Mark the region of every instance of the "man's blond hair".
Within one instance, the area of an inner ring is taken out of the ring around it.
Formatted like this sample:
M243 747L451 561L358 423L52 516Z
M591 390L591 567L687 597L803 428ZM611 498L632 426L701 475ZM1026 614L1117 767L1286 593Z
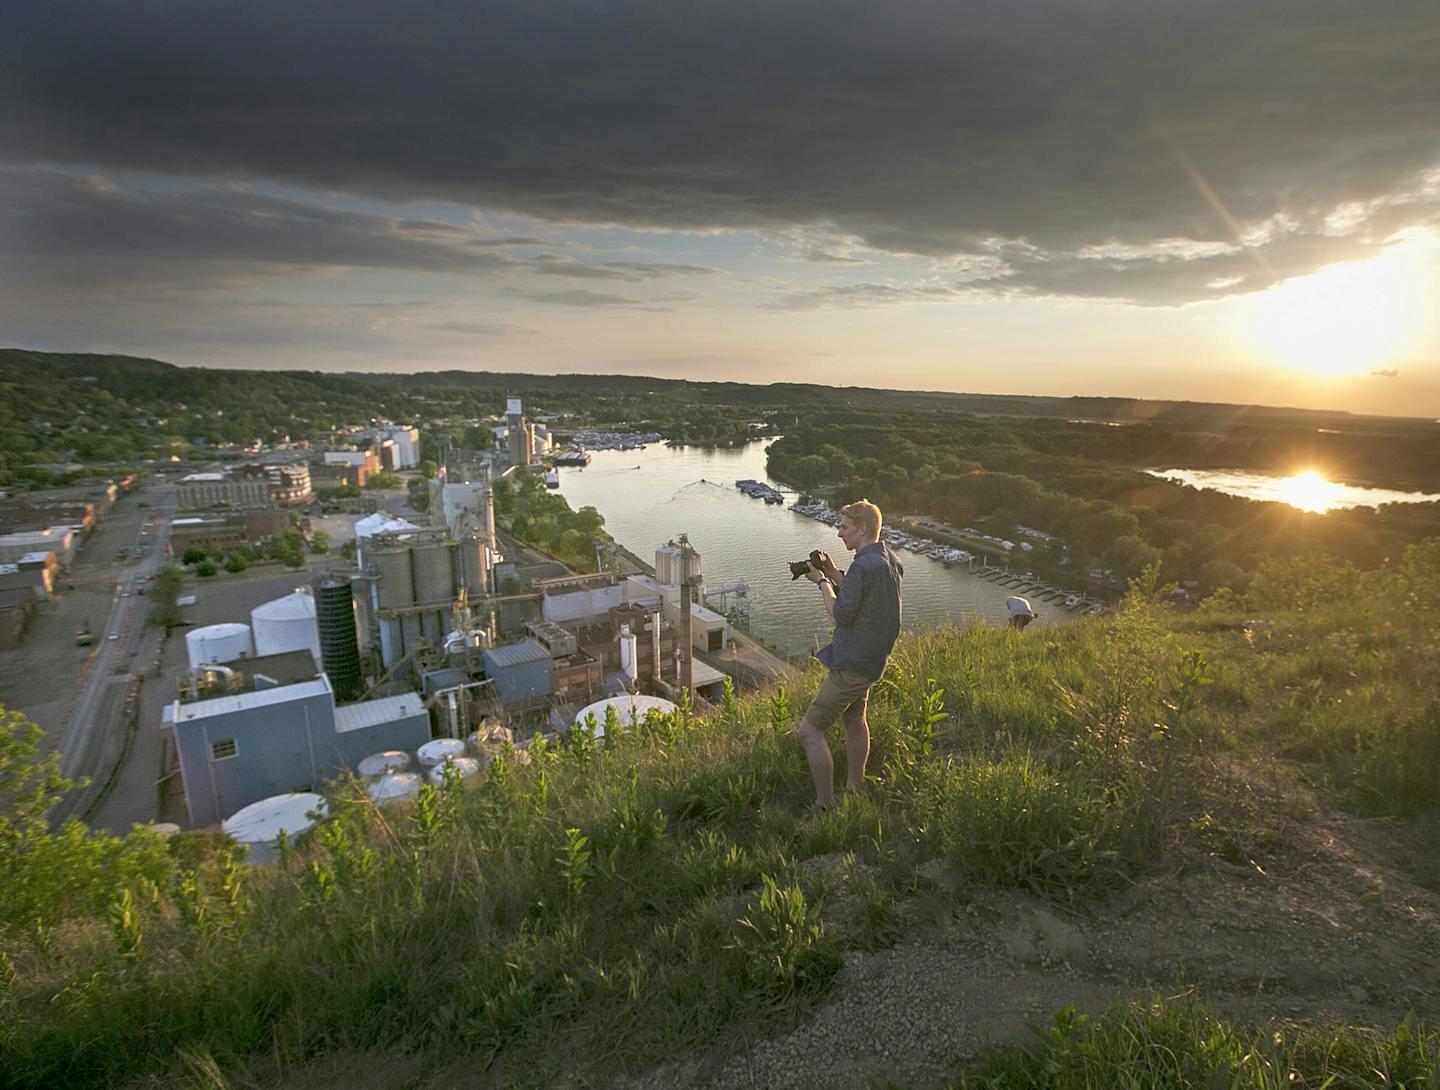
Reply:
M840 514L847 518L869 538L878 540L882 523L882 516L879 508L867 499L862 499L844 506L840 510Z

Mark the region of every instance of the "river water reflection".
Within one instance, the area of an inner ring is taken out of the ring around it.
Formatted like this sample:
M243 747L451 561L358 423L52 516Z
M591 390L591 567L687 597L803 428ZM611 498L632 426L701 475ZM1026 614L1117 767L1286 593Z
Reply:
M791 511L788 506L769 506L737 491L735 480L750 478L783 487L765 476L766 441L731 450L653 446L641 451L598 451L586 469L559 469L560 491L574 509L593 504L606 519L606 528L622 546L651 563L657 546L684 532L702 557L702 573L708 589L743 580L749 586L750 630L787 654L803 654L829 639L830 626L815 588L806 581L791 582L787 562L804 558L814 548L826 549L844 569L849 557L833 528ZM1005 623L1007 589L969 574L963 566L947 569L937 560L902 551L899 555L905 568L904 615L906 628L950 622L961 625L981 620ZM1039 618L1030 629L1074 616L1057 604L1034 601Z
M1282 502L1311 513L1393 503L1426 503L1440 500L1440 495L1365 487L1330 481L1313 471L1286 476L1239 470L1162 469L1150 471L1152 475L1176 481L1200 489L1211 489L1227 494L1256 500Z

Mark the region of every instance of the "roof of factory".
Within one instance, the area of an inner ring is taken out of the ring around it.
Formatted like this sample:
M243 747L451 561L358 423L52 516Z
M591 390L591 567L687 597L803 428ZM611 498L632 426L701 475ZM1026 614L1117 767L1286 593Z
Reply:
M398 720L424 714L424 707L417 693L408 693L400 695L342 706L335 710L335 731L341 733L377 726Z
M537 641L532 639L513 644L486 649L483 653L487 665L502 668L513 667L532 662L550 660L550 653Z
M323 694L329 696L332 691L328 679L322 675L309 681L267 689L227 695L183 705L175 718L177 723L280 704Z

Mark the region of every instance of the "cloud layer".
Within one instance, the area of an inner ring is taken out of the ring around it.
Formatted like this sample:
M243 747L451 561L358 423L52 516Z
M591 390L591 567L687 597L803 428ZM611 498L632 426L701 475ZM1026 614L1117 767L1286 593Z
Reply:
M1173 303L1250 289L1376 247L1393 229L1435 220L1440 193L1440 26L1431 0L1396 0L1377 7L1325 0L1183 3L1178 0L913 2L850 0L682 5L667 2L434 4L402 7L370 0L315 7L265 0L239 5L111 5L55 0L9 16L0 43L0 159L21 171L56 164L192 178L266 180L393 201L442 200L561 222L675 229L741 228L788 232L820 224L877 252L992 263L991 289ZM270 220L254 196L153 195L144 209L104 205L106 223L88 220L104 194L80 195L69 212L32 187L13 208L30 226L17 237L43 250L45 215L73 214L99 246L162 237L171 249L230 246L243 259L483 270L514 259L434 226L292 207ZM547 257L533 271L624 284L679 274L660 263L590 264ZM840 267L862 259L813 248L809 259ZM790 310L818 304L818 296L774 304ZM895 291L944 296L922 284ZM852 294L883 302L884 289Z

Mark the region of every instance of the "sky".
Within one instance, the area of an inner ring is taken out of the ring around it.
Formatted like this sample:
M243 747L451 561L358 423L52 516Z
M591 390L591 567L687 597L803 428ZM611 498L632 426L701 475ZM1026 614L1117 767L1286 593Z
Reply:
M190 366L407 372L444 369L641 374L749 382L788 380L911 389L1216 400L1440 418L1440 173L1440 16L1431 0L1362 5L1321 0L910 0L396 3L52 0L5 7L0 31L0 346L147 355Z

